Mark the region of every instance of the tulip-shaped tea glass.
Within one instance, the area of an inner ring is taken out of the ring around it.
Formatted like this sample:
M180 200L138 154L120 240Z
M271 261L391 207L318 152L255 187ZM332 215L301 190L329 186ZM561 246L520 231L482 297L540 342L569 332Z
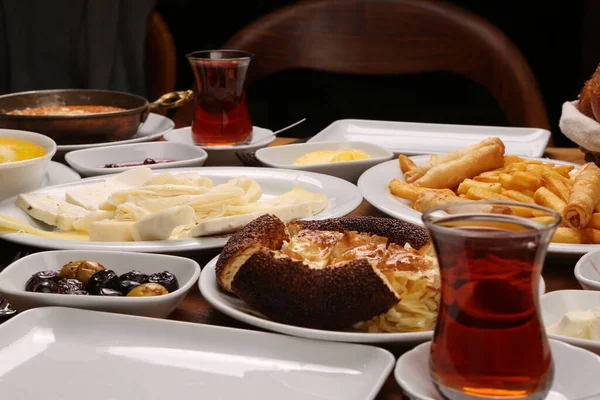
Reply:
M549 209L532 204L501 202L462 202L443 206L427 211L422 218L434 244L441 272L441 300L430 356L430 371L434 384L444 398L454 400L479 399L544 399L553 381L553 363L548 341L539 312L539 281L547 247L561 219L559 214Z
M192 133L194 141L198 144L210 146L247 144L251 141L253 127L246 104L246 79L248 67L254 55L248 52L233 50L210 50L206 51L197 51L186 55L194 73L196 86L195 95L195 110L192 125Z

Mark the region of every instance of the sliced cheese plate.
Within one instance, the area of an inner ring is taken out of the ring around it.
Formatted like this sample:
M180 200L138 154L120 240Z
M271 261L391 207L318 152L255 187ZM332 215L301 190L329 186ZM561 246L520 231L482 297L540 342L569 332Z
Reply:
M460 125L404 122L347 119L334 122L309 140L309 143L328 141L362 141L378 145L393 152L397 155L441 154L451 152L479 142L488 137L500 137L506 146L506 154L530 157L542 157L550 137L550 131L537 128L526 128Z
M354 210L362 202L362 196L356 186L346 181L326 175L301 171L242 167L202 167L193 168L165 169L154 173L154 176L167 173L195 173L210 179L216 185L244 176L255 181L260 185L262 192L261 201L280 195L297 187L324 195L328 201L327 208L308 219L323 219L344 216ZM4 232L0 237L5 240L19 244L48 249L97 250L118 250L123 251L172 253L203 250L222 247L227 239L227 235L219 235L195 238L171 240L137 241L122 241L118 242L70 240L45 237L24 233ZM16 205L16 197L0 202L0 214L18 219L35 228L49 232L55 231L56 228L32 218L24 211ZM67 193L79 192L87 185L100 183L114 176L85 179L66 184L39 189L34 193L41 193L55 196L60 199L65 199ZM91 199L79 198L83 202Z

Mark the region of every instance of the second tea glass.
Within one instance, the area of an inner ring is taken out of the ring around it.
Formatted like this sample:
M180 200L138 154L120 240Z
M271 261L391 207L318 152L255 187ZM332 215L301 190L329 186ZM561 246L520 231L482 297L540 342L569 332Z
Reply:
M427 211L422 218L434 244L441 273L441 298L437 323L431 348L430 371L436 388L446 399L459 400L482 399L544 399L553 381L553 364L548 341L539 312L539 298L538 285L547 247L562 217L556 212L536 205L500 202L469 202L451 204Z

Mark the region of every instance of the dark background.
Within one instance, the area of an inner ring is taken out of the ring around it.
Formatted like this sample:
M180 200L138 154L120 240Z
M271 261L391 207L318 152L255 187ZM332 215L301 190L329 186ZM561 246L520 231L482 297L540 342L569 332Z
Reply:
M452 74L433 73L405 76L373 77L336 75L312 71L287 71L251 85L247 95L254 124L275 130L302 117L308 117L308 122L289 132L290 136L313 135L335 120L345 118L358 118L424 122L507 125L503 115L492 97L477 84ZM468 9L484 17L504 31L524 54L536 76L542 92L552 128L555 145L572 145L570 141L562 136L557 126L562 103L577 96L585 79L592 73L600 58L596 43L599 25L593 17L595 11L600 11L599 0L575 1L452 0L451 2ZM193 78L185 57L186 53L196 50L219 48L240 29L257 18L280 7L293 3L289 0L227 1L163 0L158 3L157 9L165 19L175 38L178 56L178 70L177 87L183 89L192 86Z

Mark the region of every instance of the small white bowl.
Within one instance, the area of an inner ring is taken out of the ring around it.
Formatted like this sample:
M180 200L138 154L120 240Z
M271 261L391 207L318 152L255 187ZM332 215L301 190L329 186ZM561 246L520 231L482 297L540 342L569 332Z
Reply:
M22 140L37 144L44 148L47 153L43 156L27 160L0 164L0 201L18 194L31 191L39 188L46 174L51 159L57 151L57 144L50 138L41 134L27 131L4 129L0 129L0 137Z
M542 296L540 304L543 321L545 326L548 327L559 322L567 312L593 310L600 306L600 292L596 291L576 290L561 290L547 293ZM572 345L586 349L600 355L600 341L574 338L566 336L554 334L548 334L548 337L568 343Z
M208 155L202 148L181 143L163 142L155 142L151 143L138 143L73 151L66 154L65 159L69 165L83 176L93 176L114 174L138 167L134 166L114 168L104 168L104 165L114 163L142 162L147 158L173 160L169 162L145 165L152 169L158 169L202 166L207 159Z
M593 290L600 291L600 250L596 250L586 254L580 258L575 267L574 272L576 278L582 287L587 290Z
M270 167L309 171L331 175L355 183L364 171L376 165L389 160L394 156L392 152L379 146L370 143L357 141L337 141L335 142L326 142L293 144L260 149L256 153L257 159L262 163ZM323 163L304 165L292 165L296 160L307 153L326 150L338 150L341 149L349 149L362 150L371 157L370 159L329 163Z
M107 251L79 251L65 250L36 253L20 259L8 266L0 275L0 294L18 311L47 306L59 306L160 318L165 318L175 309L198 279L201 267L193 260L186 258L166 255ZM107 297L92 295L46 294L25 291L25 284L32 274L46 270L60 270L63 265L71 261L85 259L100 262L105 268L113 270L119 275L132 270L136 270L149 274L167 270L175 275L180 285L179 289L166 295L151 297Z

